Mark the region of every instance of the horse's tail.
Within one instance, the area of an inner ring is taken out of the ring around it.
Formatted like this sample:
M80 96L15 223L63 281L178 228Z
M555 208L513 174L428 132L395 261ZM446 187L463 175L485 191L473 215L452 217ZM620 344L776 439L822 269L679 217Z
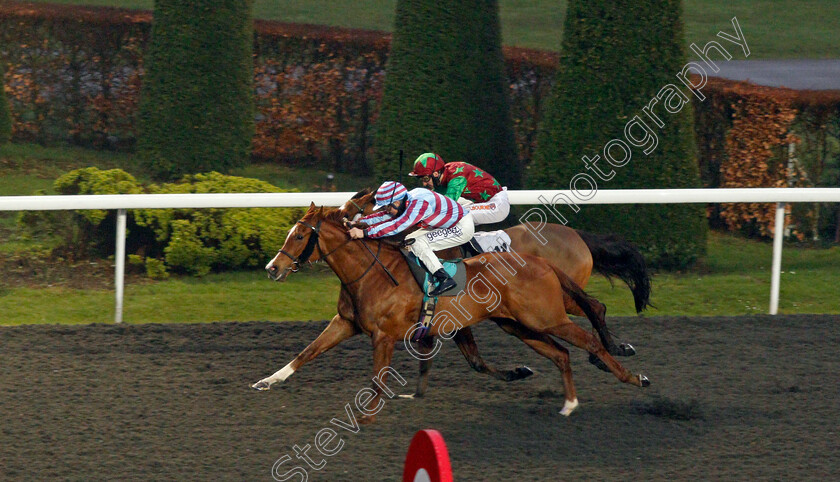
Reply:
M550 263L546 263L555 273L561 284L563 291L570 296L581 309L594 326L601 326L605 327L605 320L606 306L602 303L587 293L564 272Z
M632 292L637 313L641 312L648 306L653 306L650 302L651 285L650 276L643 256L633 244L614 235L600 235L576 230L591 252L594 270L611 280L614 275L619 278L628 285Z

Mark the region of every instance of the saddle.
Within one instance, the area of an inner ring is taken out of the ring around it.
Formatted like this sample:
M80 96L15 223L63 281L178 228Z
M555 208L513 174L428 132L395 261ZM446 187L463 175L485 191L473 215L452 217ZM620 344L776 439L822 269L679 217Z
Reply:
M465 289L466 281L466 270L462 259L448 260L441 260L445 271L457 282L455 287L435 297L431 297L429 293L435 286L432 276L416 256L405 248L412 243L410 242L404 242L400 250L404 256L414 277L424 294L420 316L418 323L419 327L414 333L411 341L418 342L427 334L436 309L437 298L455 296ZM487 232L477 232L469 242L460 246L463 258L467 258L490 252L509 252L511 248L511 239L507 233L502 230Z

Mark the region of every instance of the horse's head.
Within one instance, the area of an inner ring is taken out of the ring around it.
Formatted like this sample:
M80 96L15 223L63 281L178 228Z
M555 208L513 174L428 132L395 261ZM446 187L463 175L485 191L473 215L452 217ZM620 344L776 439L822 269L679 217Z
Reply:
M321 226L324 219L324 207L318 208L312 203L303 218L296 223L290 230L282 247L278 253L265 267L270 279L277 281L284 281L289 273L298 271L303 263L316 261L320 259L320 251L318 245Z
M344 215L347 218L352 221L356 221L361 217L372 213L375 207L375 199L374 201L375 192L372 192L370 188L365 188L357 193L349 200L342 205L340 210Z

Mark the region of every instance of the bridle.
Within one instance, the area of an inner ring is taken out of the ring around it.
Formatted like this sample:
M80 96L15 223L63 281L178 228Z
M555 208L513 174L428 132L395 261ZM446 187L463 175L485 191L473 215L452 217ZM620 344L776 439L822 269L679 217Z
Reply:
M364 208L363 208L352 199L349 200L349 201L353 206L359 210L359 214L358 212L354 217L358 215L364 214Z
M290 269L294 274L300 270L300 264L307 262L316 248L321 252L318 242L321 224L322 220L319 220L317 224L314 226L309 223L302 220L300 220L296 223L310 228L313 232L303 250L299 256L294 256L282 249L278 252L288 257L292 262L293 267Z
M321 259L324 260L331 255L354 239L348 236L346 240L325 254L320 248L319 239L321 225L323 220L319 220L315 226L303 220L300 220L296 223L312 229L312 233L309 238L305 247L299 256L295 256L282 249L278 252L290 258L293 267L289 270L294 273L300 271L300 265L307 262L311 256L313 252L317 249ZM344 284L348 286L360 280L371 271L371 270L377 263L382 267L393 283L397 286L399 285L398 281L382 262L379 258L382 246L381 242L377 243L378 247L376 254L371 251L365 242L361 243L374 259L365 271L357 278L349 282ZM356 203L352 203L357 207Z

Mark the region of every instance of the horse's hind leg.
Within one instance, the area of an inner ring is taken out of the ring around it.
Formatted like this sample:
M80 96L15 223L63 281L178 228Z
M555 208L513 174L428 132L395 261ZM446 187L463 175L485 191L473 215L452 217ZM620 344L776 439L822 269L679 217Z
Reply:
M465 327L458 330L453 339L463 355L473 369L481 373L487 374L497 379L508 382L523 379L533 375L533 371L525 366L518 367L513 370L508 370L500 371L491 366L487 365L480 355L470 327Z
M270 376L263 379L250 386L258 390L268 390L273 383L284 381L304 364L312 360L322 353L330 349L342 341L358 333L356 324L336 314L329 324L315 340L287 365Z
M609 353L614 356L633 356L636 352L632 345L623 343L619 345L615 344L605 322L606 306L587 293L560 269L554 269L563 288L564 304L568 314L586 317L596 331L602 343ZM605 365L590 357L590 361L604 371L609 371Z
M634 375L625 368L612 357L606 350L598 339L591 333L584 330L567 318L563 322L546 330L546 333L550 333L579 347L598 357L620 381L636 385L644 388L650 384L649 380L643 375Z
M535 332L515 321L506 319L492 319L503 329L510 334L516 336L535 351L552 361L561 370L564 386L565 403L560 415L569 416L578 405L570 364L569 351L547 335Z

